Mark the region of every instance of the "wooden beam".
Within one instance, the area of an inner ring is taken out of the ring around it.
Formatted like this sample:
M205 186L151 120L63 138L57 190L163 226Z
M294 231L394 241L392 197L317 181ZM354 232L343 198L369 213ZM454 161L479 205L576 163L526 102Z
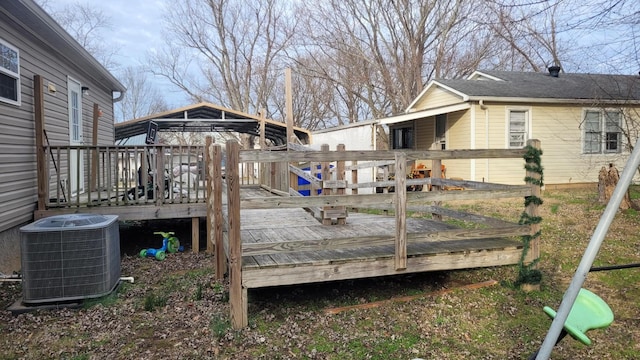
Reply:
M207 254L213 254L215 249L215 240L212 229L213 229L214 206L213 193L213 184L212 175L210 171L212 167L212 150L213 138L209 135L205 137L205 149L204 153L205 155L203 172L205 177L205 183L207 198L207 215L206 230L207 234L206 236L207 240L206 251Z
M431 179L440 179L443 177L442 170L442 163L440 159L433 159L432 162ZM429 191L433 191L437 192L442 191L442 187L438 185L432 185ZM442 221L442 215L436 213L432 213L432 218L438 221ZM433 206L441 206L441 201L435 200Z
M199 217L193 217L192 220L192 252L197 254L198 252L199 254L199 237L200 239L199 232Z
M260 268L255 270L246 270L243 274L243 283L246 288L253 288L310 283L374 277L392 275L398 275L392 258L367 261L348 262L339 264L287 267ZM440 254L433 256L412 257L407 260L407 268L406 273L474 268L478 267L512 265L517 263L521 254L521 249L515 247L504 249L460 252Z
M263 108L259 110L260 124L259 145L261 150L265 150L266 148L266 138L265 134L266 118L266 109Z
M247 313L248 309L246 288L242 286L242 253L240 217L240 186L241 182L238 172L240 147L237 141L228 141L226 145L227 154L226 171L228 211L229 259L230 299L231 322L234 329L241 329L248 325Z
M97 148L92 150L91 165L91 176L90 191L97 189L98 169L98 152ZM92 146L98 146L98 131L99 119L100 115L99 104L95 103L93 105L92 132Z
M37 183L38 191L37 210L41 211L46 209L46 205L48 189L48 177L46 171L46 157L44 147L44 135L45 123L44 110L43 79L41 75L34 75L34 101L35 133L37 169Z
M221 165L222 161L222 147L218 144L214 144L212 151L212 156L213 166L209 166L212 168L213 190L213 212L215 249L216 267L216 279L222 280L226 271L226 264L227 260L224 250L224 244L223 231L225 227L222 205L223 190L223 182Z
M207 203L185 203L183 204L177 203L175 204L166 204L159 207L154 204L144 205L101 206L62 208L52 208L45 210L36 210L33 215L36 220L44 217L67 214L76 214L85 213L118 215L120 220L142 220L165 219L190 218L195 217L207 217Z
M294 136L295 138L293 127L294 118L293 117L293 108L292 85L292 79L291 68L285 68L285 95L286 107L285 111L286 119L286 130L287 138L286 143L293 142Z
M395 191L396 198L395 217L396 221L395 248L395 267L396 271L405 270L407 267L407 240L406 217L407 196L406 187L406 157L402 152L397 152L395 160L395 166L396 172L395 181L396 193Z
M381 205L388 205L395 204L395 196L392 192L388 194L369 194L347 195L330 195L315 197L252 197L241 199L242 208L253 209L286 208L304 207L325 206L346 206L363 207ZM419 192L411 192L406 194L408 204L419 203L430 201L476 200L486 200L486 199L523 197L530 195L530 189L527 187L506 191L495 191L487 190L465 191Z
M289 152L269 151L243 150L240 154L240 162L302 162L313 161L317 162L343 160L346 161L373 161L394 160L396 151L353 150L341 152L330 152L326 153L309 151L305 152ZM402 151L408 160L415 160L419 159L426 160L434 159L449 160L457 159L514 158L522 158L526 151L522 149L478 149L476 150L446 150Z

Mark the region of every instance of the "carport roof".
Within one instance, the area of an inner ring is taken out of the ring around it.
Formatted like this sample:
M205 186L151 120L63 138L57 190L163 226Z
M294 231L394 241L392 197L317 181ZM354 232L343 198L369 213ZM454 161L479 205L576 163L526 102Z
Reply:
M189 106L115 124L115 137L116 141L147 133L150 121L157 123L159 132L213 132L230 131L260 136L260 117L208 103L200 103ZM287 130L286 124L268 119L265 122L265 137L270 140L276 145L282 145L286 144ZM310 132L301 128L294 127L294 133L302 143L310 143Z

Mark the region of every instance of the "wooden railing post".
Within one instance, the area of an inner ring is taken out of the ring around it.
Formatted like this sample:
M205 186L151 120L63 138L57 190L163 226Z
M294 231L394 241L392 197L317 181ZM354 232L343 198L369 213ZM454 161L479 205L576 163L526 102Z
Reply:
M205 136L204 164L202 170L204 177L207 200L207 223L206 225L207 237L206 254L212 254L216 248L212 231L213 212L215 208L213 202L213 184L211 171L214 164L212 163L213 153L213 147L212 149L213 139L211 136Z
M43 78L39 75L34 75L34 104L35 126L35 130L37 170L37 183L38 191L37 210L45 210L48 190L48 177L46 173L44 141L44 108L43 85Z
M403 270L407 268L407 243L406 220L406 199L406 155L401 152L396 152L395 157L395 192L396 196L395 203L396 232L395 241L395 264L396 270Z
M240 182L238 170L239 168L239 155L240 147L237 141L228 141L226 145L227 154L226 169L227 195L228 219L229 263L230 293L230 302L231 322L234 329L240 329L246 327L248 324L247 314L248 310L247 290L242 284L242 249L240 227Z
M442 164L440 159L432 159L431 179L442 179ZM433 220L442 221L442 215L433 213L432 216ZM431 191L438 191L442 190L442 187L438 185L432 185ZM434 206L441 206L441 201L434 202Z
M165 176L164 165L164 146L159 146L155 148L156 152L156 165L154 191L158 192L155 194L156 198L156 205L161 207L165 200L164 198L165 184L164 180ZM196 251L197 254L197 249L191 249Z
M336 172L337 176L336 177L338 181L345 181L345 160L338 160L336 166ZM337 215L337 225L346 225L346 215L347 211L345 206L342 206L335 209L341 212L341 214ZM338 144L336 150L339 152L345 152L345 144ZM345 188L340 187L336 189L337 195L345 195Z
M226 256L224 251L223 234L224 226L223 221L224 221L222 205L222 191L223 183L221 162L222 164L222 148L220 144L214 144L211 153L212 160L213 165L208 167L212 170L209 175L212 181L212 195L213 201L212 205L213 217L213 223L212 227L215 253L216 269L215 273L216 279L221 280L224 278L224 274L226 270Z
M331 175L330 170L330 163L325 161L326 162L321 162L321 170L322 188L321 192L323 196L332 194L332 190L324 186L325 183L330 180ZM325 225L331 225L331 218L326 218L325 212L332 207L326 206L321 210L322 223ZM326 155L330 151L329 144L321 144L321 152Z
M540 236L533 236L535 234L539 232L541 227L539 223L534 223L530 225L531 227L531 233L530 233L533 237L529 245L529 250L527 254L527 262L537 259L540 255ZM540 217L539 206L536 202L531 202L526 207L525 211L530 219ZM531 191L531 196L540 197L541 195L541 186L534 183L530 183ZM534 139L527 140L527 144L538 150L542 149L540 140ZM527 170L526 176L539 181L542 175L534 171ZM535 166L536 164L532 162L526 163L529 165Z
M99 104L95 103L93 104L92 131L92 142L91 144L94 148L91 153L91 165L90 169L91 173L90 178L89 192L94 191L98 189L98 151L97 147L98 143L98 131L99 119L100 115Z

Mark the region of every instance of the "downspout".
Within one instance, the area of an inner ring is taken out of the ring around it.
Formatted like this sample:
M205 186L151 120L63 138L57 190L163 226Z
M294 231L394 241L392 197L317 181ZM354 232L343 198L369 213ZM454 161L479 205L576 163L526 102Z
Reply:
M114 103L118 102L122 100L126 92L127 91L119 91L119 93L118 97L112 99L112 103ZM117 91L112 91L112 95L113 97L113 93Z
M485 116L485 145L486 149L489 149L489 113L488 108L489 107L484 104L484 100L480 99L482 100L479 100L479 104L481 109L484 110ZM484 181L489 182L489 158L485 159L485 176Z

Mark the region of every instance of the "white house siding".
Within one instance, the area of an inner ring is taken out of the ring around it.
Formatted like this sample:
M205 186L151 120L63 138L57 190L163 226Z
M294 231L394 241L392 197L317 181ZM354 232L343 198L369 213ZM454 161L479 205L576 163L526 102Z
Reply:
M13 105L0 102L0 201L2 208L0 215L0 251L4 250L6 240L15 238L16 232L15 228L32 221L37 199L37 180L36 169L33 77L37 74L44 78L45 128L51 145L69 145L69 128L67 104L67 76L71 76L90 89L90 95L82 98L83 114L83 128L85 141L91 142L93 102L97 102L103 112L99 127L99 144L113 144L113 109L111 91L99 83L89 81L83 71L53 52L51 48L34 37L31 32L0 11L0 37L19 50L21 105ZM56 87L56 93L47 92L49 83ZM66 163L60 164L62 173L66 175ZM50 188L55 189L53 172ZM0 266L0 271L7 269ZM89 173L85 168L85 176ZM85 166L89 163L85 159Z
M320 149L321 145L326 144L330 145L330 150L335 150L338 144L345 144L346 150L375 150L375 139L374 135L377 122L373 121L359 123L328 129L322 130L312 133L312 147L315 149ZM360 169L358 172L358 182L362 183L375 181L375 172L371 169ZM363 194L372 193L374 189L360 189L358 193ZM346 179L351 183L351 177L347 173Z

